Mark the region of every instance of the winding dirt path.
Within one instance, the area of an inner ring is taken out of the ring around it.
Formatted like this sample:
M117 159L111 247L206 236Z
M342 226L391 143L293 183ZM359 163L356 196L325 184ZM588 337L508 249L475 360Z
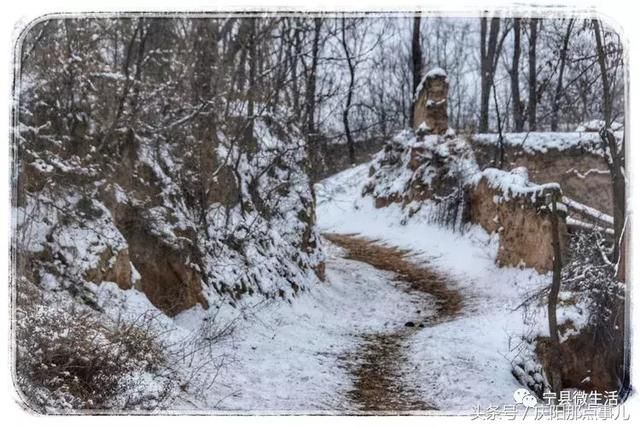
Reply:
M416 319L412 323L388 332L367 334L363 335L363 345L355 352L344 355L342 361L353 377L354 387L347 396L358 410L373 413L404 413L416 411L437 409L434 405L419 398L419 394L402 379L407 369L407 360L404 351L406 339L420 328L426 327L448 320L459 313L463 304L461 295L455 290L449 287L449 281L441 275L421 265L416 264L407 259L410 252L394 247L384 246L374 241L354 235L334 234L323 234L326 239L346 250L346 258L366 263L378 269L393 272L398 280L408 284L407 291L423 293L429 295L425 300L425 309L415 311ZM432 312L435 301L435 313Z

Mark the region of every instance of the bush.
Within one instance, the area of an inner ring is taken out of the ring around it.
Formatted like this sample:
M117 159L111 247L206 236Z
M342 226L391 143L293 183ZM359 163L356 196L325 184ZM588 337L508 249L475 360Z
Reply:
M571 255L563 270L563 285L576 294L578 298L585 299L589 314L587 325L581 333L587 335L592 344L593 353L598 355L602 365L602 369L610 375L618 391L622 394L626 393L628 386L628 361L625 356L628 344L625 339L625 301L626 285L617 281L615 267L608 259L607 254L610 249L602 236L597 233L578 233L571 239L570 246Z
M157 407L168 394L173 382L171 371L166 369L167 361L155 337L140 325L108 322L100 312L72 303L66 305L45 304L37 298L29 300L23 296L18 303L16 337L17 350L16 359L16 382L28 404L40 412L54 412L70 410L147 409Z

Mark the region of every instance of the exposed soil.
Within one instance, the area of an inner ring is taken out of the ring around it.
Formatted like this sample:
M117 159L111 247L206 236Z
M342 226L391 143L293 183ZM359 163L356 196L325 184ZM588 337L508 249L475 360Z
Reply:
M342 358L345 368L349 370L355 386L348 394L348 398L358 410L373 414L388 413L394 414L437 409L434 405L421 399L416 391L403 380L403 371L407 369L407 361L403 349L406 339L420 328L436 324L449 319L459 313L463 304L461 295L455 290L450 288L448 280L444 277L424 266L415 264L406 258L411 252L394 247L384 246L374 241L353 235L325 234L326 239L347 250L346 258L367 263L378 269L393 272L398 280L407 284L407 291L427 294L425 300L425 309L416 312L416 319L389 332L363 335L363 344L356 352L347 354ZM436 310L432 314L434 301Z

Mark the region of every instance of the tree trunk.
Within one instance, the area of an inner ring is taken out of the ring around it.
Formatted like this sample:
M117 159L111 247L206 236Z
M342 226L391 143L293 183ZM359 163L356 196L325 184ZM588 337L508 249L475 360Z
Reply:
M500 18L492 18L490 24L489 33L487 39L487 18L481 18L481 98L479 126L478 131L485 134L489 129L489 107L492 84L497 63L496 58L498 50L498 35L500 28Z
M605 127L609 127L611 125L612 115L612 105L608 74L607 73L606 54L602 38L599 21L594 18L593 23L596 42L597 54L603 89L603 100L602 105Z
M520 96L519 77L519 68L521 52L521 18L515 18L513 30L514 32L514 45L512 61L512 67L510 71L511 83L511 88L513 104L513 110L514 130L517 132L522 132L524 125L524 118L523 107Z
M622 143L619 147L615 136L610 128L612 120L612 97L606 61L606 54L603 42L599 22L593 19L594 30L596 42L596 49L602 82L603 92L602 98L603 98L602 106L605 125L600 134L602 141L604 151L609 154L607 160L612 180L613 202L614 235L613 262L618 262L620 251L620 245L624 228L626 212L626 202L625 175L624 171L625 163L625 140L623 139Z
M500 169L504 169L505 155L505 151L503 135L503 130L501 117L499 109L499 105L494 81L492 81L491 84L493 92L498 131L498 148L496 155L498 156L494 155L494 164Z
M625 225L626 209L626 194L624 168L624 143L619 147L615 136L609 128L603 128L600 132L604 150L610 152L608 163L610 173L612 181L613 201L613 213L614 243L612 261L618 263L620 256L621 241Z
M316 133L315 120L316 98L316 92L317 72L319 52L319 43L322 20L321 18L314 18L314 36L312 46L312 59L310 71L308 75L305 95L306 113L306 118L307 134L312 135Z
M537 131L537 96L538 98L537 89L537 46L538 18L531 18L530 23L529 50L528 49L529 65L529 92L528 111L529 131Z
M353 92L355 81L355 66L351 57L347 43L345 23L345 17L342 20L342 45L347 62L350 77L346 102L345 107L342 114L343 124L347 141L349 157L350 164L355 164L355 143L352 136L349 121L349 113L351 108Z
M253 131L255 119L255 98L257 89L256 84L256 19L252 18L248 18L250 21L248 39L249 44L248 49L249 60L248 67L247 107L247 115L249 119L249 128L248 133L251 139L253 138Z
M565 68L569 41L574 21L574 19L570 19L567 28L563 41L562 48L560 54L560 60L557 85L552 105L551 128L552 131L558 131L559 117L560 103L563 93L563 79Z
M416 92L421 80L422 62L422 55L420 41L420 33L421 19L420 14L414 17L412 40L412 76L413 80L412 89L412 101L410 107L410 112L409 123L411 128L413 128L417 125L414 121L415 100L417 96Z

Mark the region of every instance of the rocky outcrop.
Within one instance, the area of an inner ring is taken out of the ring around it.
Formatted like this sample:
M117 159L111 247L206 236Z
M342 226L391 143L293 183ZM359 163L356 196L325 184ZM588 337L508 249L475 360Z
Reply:
M142 241L136 242L133 246L137 249L133 262L142 277L136 287L143 292L152 303L168 315L173 316L198 304L207 309L209 304L202 292L202 280L200 272L196 268L196 264L182 251L156 239L147 238Z
M363 195L372 195L378 208L387 206L392 203L400 203L405 206L413 202L432 200L443 201L456 192L478 171L472 152L464 141L453 134L443 136L429 135L422 135L407 131L393 138L376 157L371 164L369 172L370 178L363 190Z
M99 255L99 260L98 265L86 271L84 278L88 281L97 284L104 282L114 282L122 289L130 289L133 285L133 271L130 260L128 248L120 250L115 254L111 248L106 248L106 250Z
M415 107L416 131L404 131L391 140L373 160L369 169L369 180L363 188L363 195L373 196L376 208L383 208L394 203L400 204L409 218L420 211L431 221L447 226L460 227L464 224L477 224L488 232L500 236L496 264L503 266L523 266L546 272L553 268L553 235L550 209L547 199L548 194L561 195L560 185L554 183L539 185L530 182L526 168L517 168L509 172L493 169L481 170L469 143L448 130L446 111L447 79L444 72L436 69L425 76L417 97ZM566 209L559 203L559 231L561 250L566 247Z
M543 273L552 269L554 256L552 244L553 234L547 196L553 193L558 201L562 192L558 184L537 185L529 181L526 169L518 167L510 172L493 169L481 170L470 144L448 128L446 109L448 85L446 74L443 70L435 69L426 74L417 92L414 108L415 130L402 132L385 145L372 162L369 171L369 181L364 185L362 193L373 197L376 208L383 208L393 203L401 204L409 218L420 211L426 219L449 227L458 228L467 223L479 225L489 233L499 234L499 246L496 261L500 266L526 266ZM566 246L566 209L559 203L558 231L562 251Z
M104 282L114 282L122 289L134 288L143 292L155 307L171 317L198 304L204 308L224 302L236 306L245 295L259 294L266 298L290 299L324 277L323 258L315 227L314 198L309 177L306 173L307 152L299 131L272 117L262 117L252 122L253 135L245 142L228 127L219 127L215 141L192 141L201 151L190 149L179 139L158 144L155 139L135 138L120 157L68 151L50 152L46 144L30 141L23 152L18 177L18 249L21 253L23 274L37 282L46 273L63 287L88 292Z
M434 68L426 74L416 90L414 108L414 123L417 129L422 129L427 132L432 134L441 135L447 132L448 128L448 80L446 72L440 68Z
M363 187L363 195L373 197L376 208L383 208L395 203L401 205L409 218L419 211L429 220L448 227L460 228L465 224L478 224L490 234L496 233L499 237L499 246L496 261L500 266L520 266L533 268L540 272L550 271L553 266L551 215L545 196L556 191L560 195L560 188L557 184L537 185L529 181L526 169L517 168L510 172L493 169L480 170L468 142L450 132L444 135L424 135L420 130L416 132L405 131L389 142L370 165L369 180ZM559 230L561 246L564 250L567 232L564 207L560 203Z

